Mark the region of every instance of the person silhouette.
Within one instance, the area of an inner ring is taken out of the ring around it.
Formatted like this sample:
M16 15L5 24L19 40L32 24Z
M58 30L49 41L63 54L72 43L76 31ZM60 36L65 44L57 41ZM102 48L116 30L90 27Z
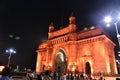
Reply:
M2 71L1 73L2 77L1 76L0 80L10 80L9 76L10 74L10 68L9 67L5 67Z

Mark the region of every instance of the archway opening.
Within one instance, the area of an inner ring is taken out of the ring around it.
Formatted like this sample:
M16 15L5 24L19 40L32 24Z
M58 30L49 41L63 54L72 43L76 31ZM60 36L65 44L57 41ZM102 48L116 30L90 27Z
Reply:
M91 70L90 63L88 62L86 62L85 71L86 74L89 75L91 74Z
M55 59L55 72L61 73L65 73L66 71L67 66L66 65L66 57L65 53L61 48L57 53Z

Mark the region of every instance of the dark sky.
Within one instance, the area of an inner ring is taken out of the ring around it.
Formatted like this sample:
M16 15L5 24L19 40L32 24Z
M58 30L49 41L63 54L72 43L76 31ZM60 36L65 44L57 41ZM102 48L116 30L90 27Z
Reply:
M36 51L39 44L41 42L47 39L47 37L48 27L51 22L53 22L55 26L55 28L59 28L61 25L65 25L68 24L68 19L69 15L73 12L76 17L76 22L78 26L76 26L80 29L82 29L85 27L89 27L93 25L103 25L104 27L104 23L103 20L104 16L108 15L116 16L118 12L119 10L120 12L120 0L0 0L0 65L7 64L8 56L9 55L5 54L5 50L11 47L15 49L18 52L14 55L12 55L11 62L13 64L23 66L35 67L36 59ZM109 28L105 28L108 32L112 38L113 41L117 43L115 35L116 35L114 26ZM14 38L19 37L21 38L18 40ZM13 35L12 39L8 36Z

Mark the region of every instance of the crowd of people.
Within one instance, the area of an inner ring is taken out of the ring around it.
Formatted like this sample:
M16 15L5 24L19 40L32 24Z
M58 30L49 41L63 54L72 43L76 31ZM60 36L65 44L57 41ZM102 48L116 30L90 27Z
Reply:
M38 76L38 80L92 80L91 76L89 76L83 73L76 73L78 74L72 73L56 73L58 72L54 73L49 71L44 71L46 72L41 72Z
M50 71L43 71L45 72L40 72L42 73L38 74L36 79L35 79L34 78L34 74L32 73L28 75L28 79L30 80L36 80L37 79L38 80L95 80L97 79L92 79L91 75L90 75L83 73L70 73L72 72L66 73L62 73L54 72L54 73ZM9 76L10 78L10 70L7 66L6 69L5 67L1 73L2 77L1 76L0 80L10 80ZM99 80L106 80L102 78L104 77L100 77Z

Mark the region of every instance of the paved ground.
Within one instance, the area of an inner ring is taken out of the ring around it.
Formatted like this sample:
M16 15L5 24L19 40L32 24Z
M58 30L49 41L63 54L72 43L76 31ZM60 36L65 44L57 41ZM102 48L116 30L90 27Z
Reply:
M120 77L104 77L105 80L120 80ZM94 79L99 80L99 76L97 79L97 77Z

